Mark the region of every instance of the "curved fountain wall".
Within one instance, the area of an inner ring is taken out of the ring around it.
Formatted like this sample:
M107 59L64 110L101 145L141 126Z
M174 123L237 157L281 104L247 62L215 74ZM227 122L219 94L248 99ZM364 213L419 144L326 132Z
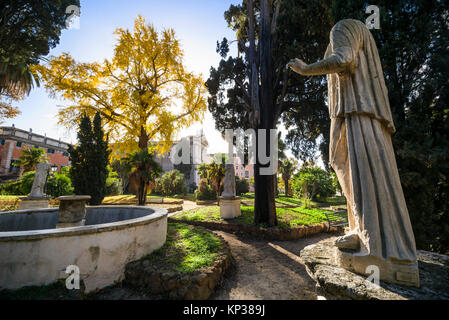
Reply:
M167 210L158 208L130 206L97 206L95 207L86 207L86 218L84 226L55 229L58 218L58 209L36 209L7 212L0 212L0 289L16 289L26 286L37 286L50 284L60 279L65 279L69 275L64 272L68 265L78 265L80 272L80 279L84 282L85 292L89 292L106 287L123 278L125 265L146 255L159 248L165 243L167 228Z

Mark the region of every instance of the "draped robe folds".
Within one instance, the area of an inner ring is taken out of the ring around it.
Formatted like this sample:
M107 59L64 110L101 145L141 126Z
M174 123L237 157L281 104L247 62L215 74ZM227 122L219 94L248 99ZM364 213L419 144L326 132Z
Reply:
M351 233L356 233L360 240L361 250L364 254L393 262L412 263L416 261L416 249L414 236L401 185L390 134L395 133L388 97L376 44L370 32L361 21L346 19L337 23L331 31L329 44L324 60L305 66L303 74L310 75L328 74L328 101L331 120L330 145L330 162L336 173L348 202L348 211Z

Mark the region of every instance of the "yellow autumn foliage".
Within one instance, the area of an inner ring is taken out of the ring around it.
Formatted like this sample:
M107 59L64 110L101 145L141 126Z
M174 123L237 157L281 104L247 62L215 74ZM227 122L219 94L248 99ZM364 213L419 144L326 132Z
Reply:
M83 63L75 61L68 53L52 58L47 65L35 65L32 72L37 72L51 94L59 95L73 103L60 109L58 116L60 124L71 128L78 123L82 114L93 116L97 111L101 113L113 152L112 157L118 158L149 145L153 141L160 142L155 147L160 152L168 151L177 132L181 129L189 126L194 122L201 120L206 109L206 90L202 76L187 71L183 63L183 52L173 29L165 29L158 33L153 25L145 23L145 19L139 15L136 19L133 31L120 29L115 30L118 39L112 60L105 60L101 63Z

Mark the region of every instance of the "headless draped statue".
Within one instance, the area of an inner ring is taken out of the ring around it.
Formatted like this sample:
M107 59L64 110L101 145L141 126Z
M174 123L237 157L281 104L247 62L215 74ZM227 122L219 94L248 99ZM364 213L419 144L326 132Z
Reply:
M47 163L38 163L36 166L36 170L32 187L29 197L32 198L40 198L45 197L44 191L47 180L48 174L51 168L51 165Z
M346 235L335 240L336 252L336 263L347 269L364 274L368 273L367 268L372 265L379 267L381 280L419 287L419 279L415 241L411 224L401 185L391 139L391 134L395 132L388 98L388 94L375 41L365 24L357 20L345 19L337 23L331 30L329 44L323 60L308 65L298 58L293 60L287 65L296 72L306 76L326 74L328 83L328 102L331 121L329 160L337 176L348 204L349 231Z
M226 167L225 175L223 185L224 183L224 188L221 196L224 198L228 199L232 199L236 197L235 173L235 172L233 164L227 164Z

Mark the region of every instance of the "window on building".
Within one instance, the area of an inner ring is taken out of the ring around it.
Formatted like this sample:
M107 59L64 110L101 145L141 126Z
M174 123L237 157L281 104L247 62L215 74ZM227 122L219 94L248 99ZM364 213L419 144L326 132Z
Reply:
M249 178L249 172L247 169L245 172L245 177L248 178Z
M52 154L56 153L55 152L55 150L53 149L49 149L48 148L47 153Z
M69 157L69 153L67 152L63 152L63 156L65 157Z
M21 148L22 146L22 142L18 141L17 143L16 141L16 146L17 148Z
M18 160L11 160L10 165L9 172L12 173L18 173L20 169L20 167L18 166L16 166L13 164L18 162Z
M234 169L238 170L239 168L239 166L235 166L237 167Z
M4 145L5 144L5 140L4 139L0 139L0 145Z

